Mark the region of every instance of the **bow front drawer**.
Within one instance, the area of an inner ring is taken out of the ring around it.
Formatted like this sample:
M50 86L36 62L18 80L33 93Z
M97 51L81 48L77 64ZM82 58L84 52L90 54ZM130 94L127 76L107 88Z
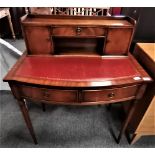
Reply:
M28 86L24 86L24 85L19 87L21 95L23 98L27 98L44 101L47 101L55 103L61 103L68 104L70 103L79 104L79 103L84 105L88 103L101 103L101 104L117 102L124 101L128 100L133 99L137 96L136 95L139 85L136 85L124 87L109 89L105 89L99 90L101 89L93 90L80 90L82 91L74 90L69 90L65 89L65 90L43 88Z
M124 101L130 99L134 99L138 88L138 86L137 85L125 87L111 89L95 90L87 90L83 91L83 102L101 102L106 103Z
M39 100L46 101L50 101L54 103L56 102L61 103L68 103L77 102L77 91L75 90L62 90L52 89L42 88L27 86L20 86L20 90L22 97L27 98Z

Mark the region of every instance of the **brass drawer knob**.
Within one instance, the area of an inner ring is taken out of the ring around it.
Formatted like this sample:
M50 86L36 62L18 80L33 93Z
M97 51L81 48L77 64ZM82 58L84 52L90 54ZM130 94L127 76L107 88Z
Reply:
M82 29L79 27L77 27L76 30L77 35L80 35Z
M108 98L114 98L115 96L116 95L112 92L108 94Z

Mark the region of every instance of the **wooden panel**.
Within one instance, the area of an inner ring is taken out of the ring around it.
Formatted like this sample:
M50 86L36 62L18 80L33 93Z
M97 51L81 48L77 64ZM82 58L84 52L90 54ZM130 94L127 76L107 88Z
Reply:
M52 34L55 36L78 36L76 35L83 36L101 36L105 35L105 29L97 27L88 27L72 26L58 26L60 27L56 27L52 28Z
M41 88L32 87L26 86L19 86L20 93L22 97L26 97L35 99L42 100L43 98L43 91L42 93Z
M115 26L132 27L135 23L136 22L132 19L127 17L121 17L103 16L102 17L96 16L73 16L75 17L71 16L64 15L66 16L46 15L28 15L26 19L21 22L25 25L30 25L30 24L34 25L34 24L39 26L40 25L44 26L47 25L57 25L61 26L65 25L84 26L82 25L95 26L99 25L102 26Z
M77 91L75 90L52 90L44 89L43 92L44 99L47 101L61 102L66 103L70 103L77 102Z
M146 133L150 133L151 136L154 132L155 135L155 118L153 117L146 117L144 121L142 122L141 126L137 129L136 133L144 133L142 134Z
M155 120L155 95L154 98L153 98L147 111L147 117L153 117ZM154 121L154 123L155 123L155 122Z
M129 28L109 28L108 31L107 39L107 43L105 49L105 54L112 54L116 55L127 54L128 50L129 50L130 42L132 35L132 33L133 29Z
M143 53L147 55L142 59L145 59L145 57L148 57L152 60L149 60L155 62L155 43L137 43L136 47L137 47L135 50L135 55L137 51L138 50L142 50L140 51L141 53L139 54Z
M25 27L24 33L25 32L26 43L29 55L30 54L48 54L52 53L52 42L50 38L50 32L48 28L49 27L39 27L33 26L35 27L31 26L33 27Z
M22 96L28 98L32 99L48 101L62 103L66 103L64 102L68 103L77 102L77 91L75 90L62 90L52 89L40 88L28 86L20 86L20 91Z
M103 49L104 43L105 38L103 37L98 38L88 37L74 37L76 38L71 37L67 37L61 36L63 37L53 37L54 48L54 52L55 54L59 54L64 55L62 54L69 55L100 55L103 53L101 53Z
M76 34L75 27L69 26L71 27L65 26L61 27L56 27L52 28L52 35L55 36L75 36Z
M84 36L104 36L105 34L105 29L104 28L96 27L77 27L76 29L77 35Z
M141 108L141 112L143 109L143 111L142 115L139 111L138 115L141 119L139 120L137 116L137 119L136 117L138 126L136 130L136 133L140 133L139 132L142 134L144 133L155 134L155 95L155 87L154 82L151 86L150 84L149 87L145 93L143 100L144 101L146 101L141 105L143 105ZM134 55L139 62L144 66L147 71L151 76L151 77L155 79L155 53L154 49L155 45L154 43L137 43L137 44L134 51Z
M137 131L136 129L136 133L150 133L154 134L153 133L155 134L155 97L154 97L151 103L150 104L150 105L147 110L142 120L141 119L141 123L139 125Z
M20 92L22 97L24 98L28 98L36 100L48 101L62 103L73 103L73 102L77 103L79 100L77 94L78 94L77 90L64 90L54 89L40 88L28 86L20 86ZM95 90L84 90L81 92L80 101L81 102L84 104L86 102L90 102L88 103L95 102L99 102L103 101L104 102L108 101L109 102L113 101L116 102L122 100L128 100L128 98L131 99L135 97L138 87L139 86L133 85L135 86L131 86L120 88L111 89ZM82 95L82 99L81 97Z
M122 99L120 100L126 99L132 97L134 97L136 94L138 87L139 86L133 85L135 86L131 86L119 88L112 89L96 90L87 90L83 92L83 98L84 102L97 102L104 101L102 102L107 101L116 101Z

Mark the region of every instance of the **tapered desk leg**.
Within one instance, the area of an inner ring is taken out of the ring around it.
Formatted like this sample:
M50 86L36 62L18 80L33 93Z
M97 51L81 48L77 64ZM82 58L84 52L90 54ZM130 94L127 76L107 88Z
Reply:
M32 137L35 144L37 144L37 141L34 131L31 121L28 111L27 107L24 101L25 100L18 100L18 103L20 107L22 113L26 124Z
M125 132L128 124L133 114L135 109L135 105L137 101L135 99L132 104L131 102L129 113L123 124L118 137L117 141L118 145L120 141L122 137L122 136Z
M46 110L45 103L41 103L42 107L42 109L45 113Z
M110 111L112 106L112 103L107 105L107 110Z

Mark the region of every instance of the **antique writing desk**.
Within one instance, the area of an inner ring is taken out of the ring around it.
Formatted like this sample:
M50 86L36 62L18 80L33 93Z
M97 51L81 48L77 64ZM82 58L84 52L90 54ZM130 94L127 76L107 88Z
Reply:
M25 102L25 99L30 99L39 102L51 104L76 105L90 105L116 103L121 101L134 100L134 103L142 97L146 84L152 80L149 76L137 62L129 53L129 49L135 25L135 21L128 17L101 17L59 16L37 15L29 15L23 17L21 21L22 27L27 49L26 53L20 58L3 80L9 83L13 94L18 101L26 123L28 128L35 143L37 142ZM120 141L121 137L125 130L134 110L134 104L133 104L129 114L123 125L118 138L118 142Z

